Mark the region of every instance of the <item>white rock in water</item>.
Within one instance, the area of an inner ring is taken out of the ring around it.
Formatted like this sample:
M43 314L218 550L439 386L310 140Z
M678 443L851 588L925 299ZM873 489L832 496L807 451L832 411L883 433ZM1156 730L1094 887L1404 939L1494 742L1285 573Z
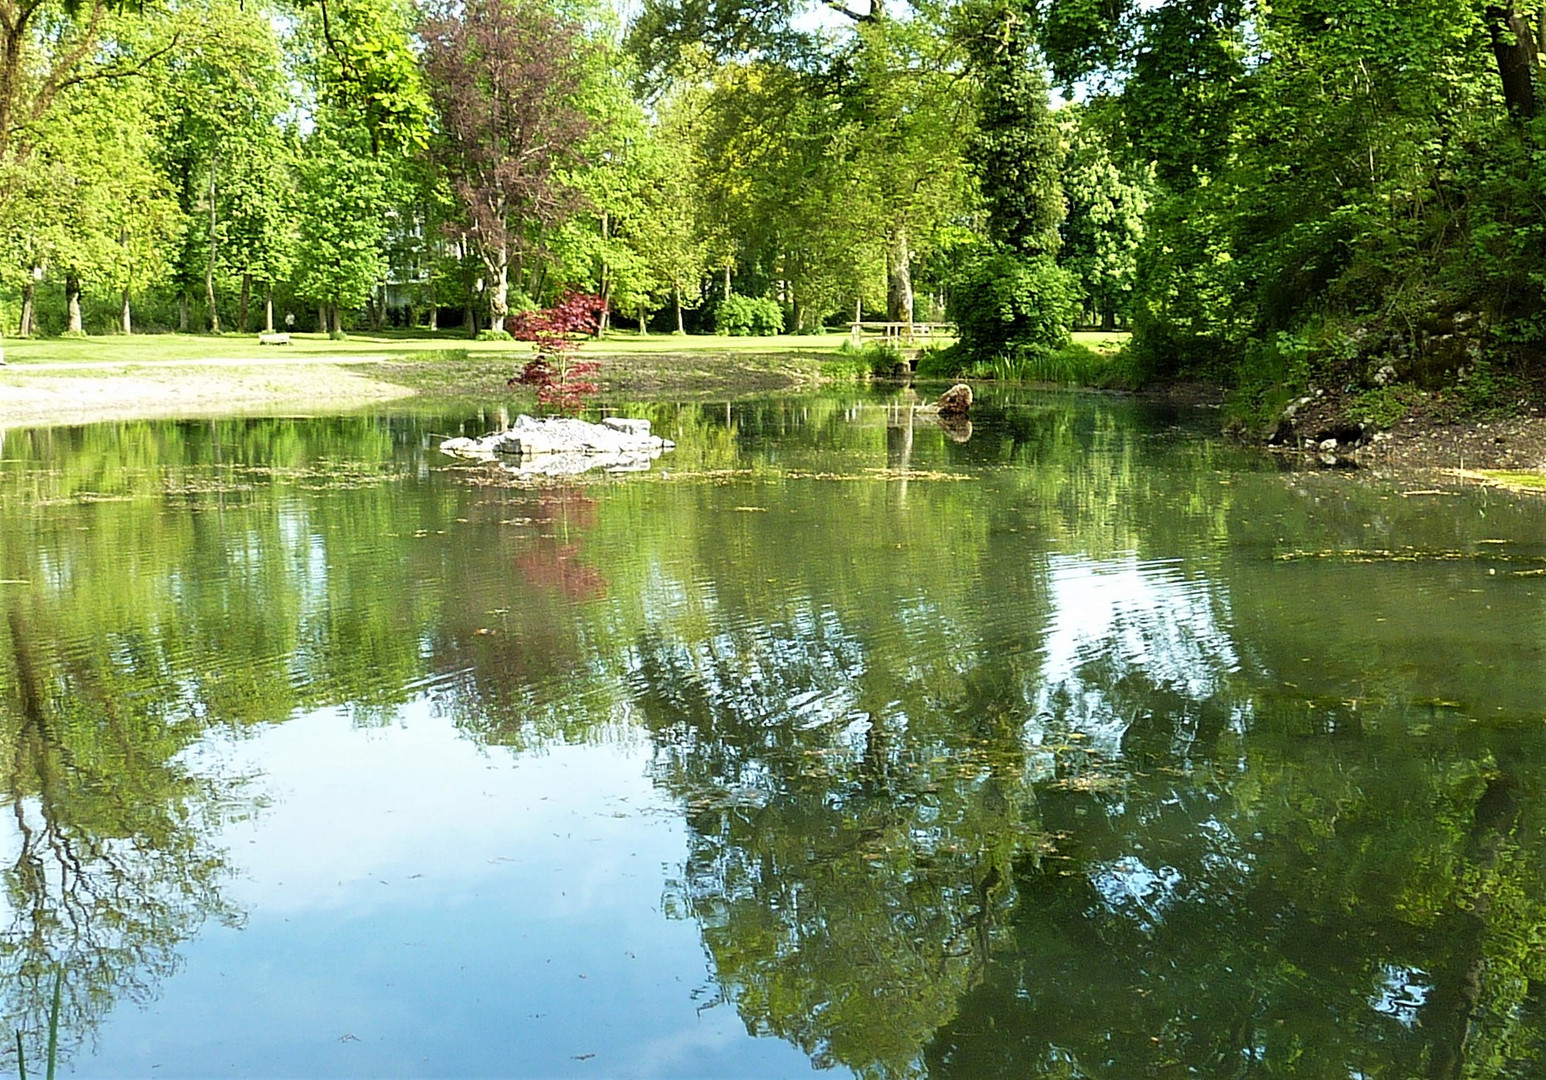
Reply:
M569 475L600 467L612 471L631 471L647 469L651 460L666 450L675 449L671 441L650 435L647 419L607 418L600 425L565 417L534 418L521 414L509 429L491 434L481 439L455 438L445 440L439 445L443 453L486 460L517 459L513 470L524 475Z

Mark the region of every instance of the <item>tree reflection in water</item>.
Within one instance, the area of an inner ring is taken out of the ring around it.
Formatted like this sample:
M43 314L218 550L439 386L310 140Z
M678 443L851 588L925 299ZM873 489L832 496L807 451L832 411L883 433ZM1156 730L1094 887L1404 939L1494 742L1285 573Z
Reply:
M3 800L9 806L4 831L3 900L0 905L0 1024L7 1033L18 1033L38 1061L48 1038L56 976L63 974L58 1023L60 1057L68 1059L118 1000L145 1001L179 967L177 948L211 918L234 924L240 917L220 896L229 871L224 853L208 839L223 818L240 809L241 787L227 778L195 773L178 758L200 731L199 724L166 724L158 712L165 703L139 693L126 673L95 664L92 657L65 654L42 606L20 601L9 604L5 649L12 662L0 708L0 744L5 756ZM15 1044L7 1037L4 1060L15 1059Z
M844 1065L863 1075L1150 1075L1185 1066L1224 1076L1299 1070L1295 1075L1528 1076L1541 1049L1542 801L1534 788L1542 740L1511 726L1430 733L1428 753L1412 755L1404 711L1335 706L1307 733L1302 697L1271 691L1262 673L1244 670L1231 634L1229 601L1212 585L1171 565L1060 560L1048 576L1049 614L1036 667L989 637L946 665L888 653L884 635L861 639L833 611L799 607L781 620L739 623L733 614L694 641L646 636L633 654L632 699L654 736L657 781L683 802L691 850L667 909L698 920L723 991L753 1031L794 1041L820 1066Z

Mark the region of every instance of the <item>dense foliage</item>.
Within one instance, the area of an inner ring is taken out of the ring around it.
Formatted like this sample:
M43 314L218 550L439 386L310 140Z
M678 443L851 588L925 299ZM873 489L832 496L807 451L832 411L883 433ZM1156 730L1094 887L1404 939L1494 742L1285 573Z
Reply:
M1482 362L1531 367L1545 341L1539 256L1542 128L1535 102L1542 26L1538 6L1442 0L1397 5L1361 0L1288 0L1271 4L1177 0L1158 5L1053 0L1038 11L1052 67L1067 86L1099 86L1101 110L1119 117L1114 163L1132 175L1151 167L1156 178L1132 279L1136 347L1152 375L1209 374L1264 388L1313 382L1364 385L1384 366L1421 385L1445 384Z

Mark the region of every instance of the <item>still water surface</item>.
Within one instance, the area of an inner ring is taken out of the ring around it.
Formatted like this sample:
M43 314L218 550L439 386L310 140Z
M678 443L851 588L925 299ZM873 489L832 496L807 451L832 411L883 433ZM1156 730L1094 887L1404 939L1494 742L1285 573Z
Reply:
M5 433L0 471L0 1074L16 1074L15 1032L40 1072L57 980L59 1056L78 1075L794 1076L821 1069L867 1076L1537 1077L1546 1073L1546 679L1546 501L1333 473L1291 473L1211 438L1217 420L1122 400L1001 395L981 408L964 443L882 393L634 408L680 444L649 473L524 489L437 454L437 436L487 425L467 413L149 423Z

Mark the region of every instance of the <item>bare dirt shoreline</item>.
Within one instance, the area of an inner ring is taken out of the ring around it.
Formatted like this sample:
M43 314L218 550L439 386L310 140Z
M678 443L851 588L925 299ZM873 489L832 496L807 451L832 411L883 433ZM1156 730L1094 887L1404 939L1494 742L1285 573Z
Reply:
M348 366L312 359L265 361L222 360L145 362L129 364L40 364L0 368L0 427L60 426L109 421L223 415L268 411L325 412L346 410L416 394L413 388L361 374L359 361L352 358Z

